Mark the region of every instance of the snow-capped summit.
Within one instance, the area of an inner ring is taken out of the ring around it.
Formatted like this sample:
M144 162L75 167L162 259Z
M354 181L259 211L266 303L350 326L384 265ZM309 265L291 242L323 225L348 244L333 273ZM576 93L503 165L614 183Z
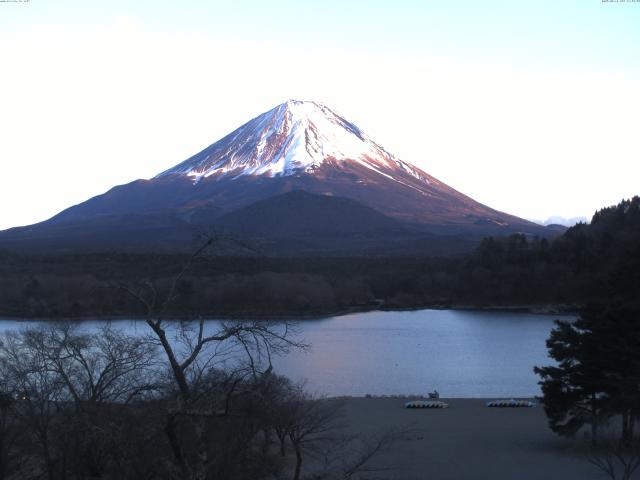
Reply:
M311 101L290 100L260 115L204 150L176 166L158 175L158 177L175 174L187 175L196 181L213 176L228 176L237 177L245 175L286 176L302 172L310 173L326 162L356 162L369 169L382 175L389 176L389 171L400 170L428 183L427 177L414 167L398 159L368 137L362 130L322 103Z

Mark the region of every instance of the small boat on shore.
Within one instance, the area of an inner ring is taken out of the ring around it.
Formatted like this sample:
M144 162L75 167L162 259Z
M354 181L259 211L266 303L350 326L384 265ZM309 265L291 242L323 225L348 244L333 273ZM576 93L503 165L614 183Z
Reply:
M496 407L500 408L505 407L534 407L536 404L528 400L503 399L499 400L495 400L487 402L486 407Z
M438 408L447 408L448 404L444 402L440 401L436 401L428 400L430 401L422 400L416 400L410 401L405 403L405 408L414 409Z

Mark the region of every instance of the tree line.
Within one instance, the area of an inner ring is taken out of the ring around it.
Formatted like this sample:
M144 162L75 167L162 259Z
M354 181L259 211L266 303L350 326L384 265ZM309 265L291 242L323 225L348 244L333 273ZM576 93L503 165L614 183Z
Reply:
M597 212L590 226L580 225L572 229L551 248L550 255L562 253L587 280L583 287L591 299L580 310L576 321L557 321L547 342L550 357L556 361L555 365L533 368L541 378L542 402L552 430L562 436L574 437L587 428L592 447L586 458L611 479L631 479L640 465L640 433L636 427L640 418L640 310L639 295L640 211L638 197L615 206Z
M572 308L594 301L616 298L626 302L638 302L633 293L640 291L640 198L634 198L596 212L590 224L578 224L554 239L536 238L518 234L499 238L486 238L471 254L454 257L411 256L383 257L321 257L299 258L203 255L198 258L177 285L176 297L165 313L178 317L228 315L233 316L324 315L352 309L384 309L465 306L473 307L563 305ZM0 315L23 317L139 316L145 314L144 306L117 287L124 282L154 282L159 289L171 282L176 272L189 260L189 256L112 253L25 256L6 252L0 254Z

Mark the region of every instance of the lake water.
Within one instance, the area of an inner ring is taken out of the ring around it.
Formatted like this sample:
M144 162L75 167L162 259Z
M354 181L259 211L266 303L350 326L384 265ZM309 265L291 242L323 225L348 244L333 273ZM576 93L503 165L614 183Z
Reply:
M368 312L299 322L299 337L312 346L309 352L296 352L274 361L276 371L295 379L307 379L307 386L311 391L328 395L351 395L424 394L436 388L443 397L529 397L539 394L538 379L532 371L533 366L551 364L545 344L556 316L523 313L446 310L422 310L397 312ZM0 320L0 332L29 326L39 323L8 320ZM140 333L147 331L143 322L117 321L115 325L126 330ZM101 321L84 321L83 328L95 328ZM217 322L211 319L209 327L214 328Z

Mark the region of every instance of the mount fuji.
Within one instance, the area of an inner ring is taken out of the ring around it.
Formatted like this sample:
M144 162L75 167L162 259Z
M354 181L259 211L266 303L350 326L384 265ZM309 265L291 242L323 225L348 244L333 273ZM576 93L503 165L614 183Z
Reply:
M455 190L417 167L393 155L366 135L363 131L330 108L318 102L290 100L258 116L190 158L148 180L138 180L114 188L85 202L67 209L45 222L0 232L0 248L70 251L86 250L173 251L191 248L194 233L205 228L228 232L257 241L270 253L285 255L307 253L432 253L447 245L454 250L468 248L484 236L520 233L546 236L554 233L529 221L492 209Z

